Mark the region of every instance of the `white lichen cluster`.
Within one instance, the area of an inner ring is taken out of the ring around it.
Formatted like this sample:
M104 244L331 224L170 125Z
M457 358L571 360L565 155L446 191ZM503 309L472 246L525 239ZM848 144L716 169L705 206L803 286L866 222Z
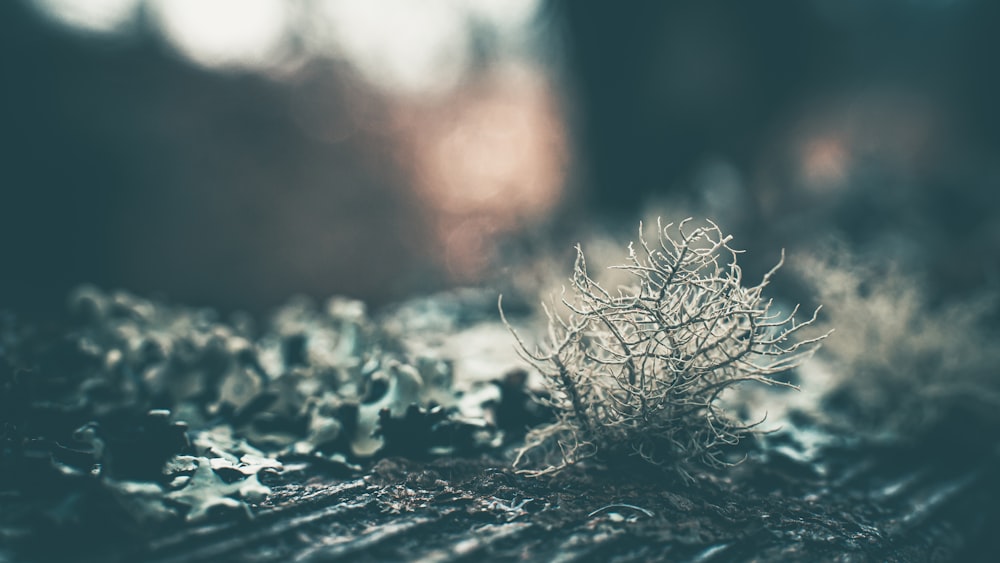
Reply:
M825 335L797 340L798 330L815 322L816 314L802 323L795 320L797 308L787 313L778 312L762 294L783 259L755 285L746 287L731 239L710 221L695 227L689 219L676 225L657 222L656 240L647 241L640 223L638 246L630 243L627 263L613 268L625 271L634 283L614 288L605 288L588 273L584 255L579 245L570 290L544 308L548 321L548 336L539 347L530 347L514 332L521 355L541 373L556 422L530 431L514 465L531 476L557 472L584 459L635 455L690 479L692 467L729 465L724 450L751 432L760 421L744 421L723 410L720 399L724 392L743 382L785 385L772 377L792 368L810 354Z
M913 439L956 413L980 422L987 428L995 428L1000 410L1000 378L997 374L1000 357L994 318L1000 298L995 292L986 292L963 299L935 302L921 284L921 277L888 260L862 259L839 247L832 247L814 256L806 255L796 258L796 272L830 308L824 324L837 325L839 334L824 347L823 359L836 368L834 403L840 403L836 409L827 412L829 424L880 439ZM965 425L967 434L977 430Z

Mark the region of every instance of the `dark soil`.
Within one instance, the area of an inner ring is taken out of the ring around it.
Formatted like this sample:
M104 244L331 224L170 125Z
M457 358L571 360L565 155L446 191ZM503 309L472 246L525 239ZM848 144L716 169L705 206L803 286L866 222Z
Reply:
M284 469L271 471L263 460L235 465L229 452L212 453L187 438L211 436L213 446L243 455L242 446L212 436L211 429L253 429L250 416L294 429L303 423L253 399L237 410L217 409L198 434L168 417L166 408L186 408L180 403L161 405L139 393L126 395L132 371L101 371L80 359L76 346L62 363L64 338L41 338L39 347L9 331L3 339L9 364L0 364L0 561L216 562L221 561L661 561L1000 561L1000 479L1000 453L993 430L961 416L946 420L907 442L868 443L820 427L800 413L786 429L746 445L747 462L726 471L705 472L692 484L627 459L611 467L590 460L551 477L529 478L511 470L512 451L518 440L509 429L543 415L530 409L518 377L500 380L501 402L494 406L497 426L508 431L502 444L473 439L481 427L450 419L445 411L412 407L394 418L383 414L378 422L386 445L372 460L342 459L325 452L349 451L349 444L322 441L313 453L296 454L288 447L274 454ZM227 351L210 343L182 358L206 377L238 377L213 365L254 367L257 355ZM196 489L194 470L182 468L168 474L162 467L167 458L200 465L212 461L207 500L183 505L170 495ZM235 495L226 487L258 479L271 490L266 496ZM343 411L316 411L312 424L337 416L343 421L355 420ZM823 448L806 447L817 434L823 436ZM302 361L286 350L286 363L299 365ZM131 370L151 362L143 352ZM432 453L450 444L448 457ZM80 400L79 390L91 392L89 402ZM29 351L42 360L25 363Z
M866 458L844 451L835 478L819 478L791 459L751 460L724 478L712 478L693 484L672 481L641 467L580 467L551 478L528 478L513 472L505 462L487 457L440 459L424 462L395 458L380 460L362 475L336 476L315 466L293 467L268 479L273 493L252 508L252 518L231 511L216 513L207 523L140 529L102 513L101 503L79 508L79 519L37 529L35 539L3 553L0 560L73 561L244 561L413 560L434 561L493 560L624 561L643 560L706 561L992 561L998 544L990 531L998 520L998 455L984 455L919 464L911 451L872 452Z
M362 476L334 477L307 467L270 478L273 494L255 506L250 519L227 512L197 526L105 536L108 543L87 542L89 553L60 542L33 546L29 560L64 560L185 562L190 561L465 561L469 560L596 561L992 561L997 545L989 530L997 521L997 455L943 462L913 470L906 453L885 451L862 460L844 456L850 465L833 480L804 476L795 462L746 463L725 479L715 478L692 484L673 482L645 469L581 467L552 478L528 478L511 471L505 462L487 457L419 462L398 458L380 460Z

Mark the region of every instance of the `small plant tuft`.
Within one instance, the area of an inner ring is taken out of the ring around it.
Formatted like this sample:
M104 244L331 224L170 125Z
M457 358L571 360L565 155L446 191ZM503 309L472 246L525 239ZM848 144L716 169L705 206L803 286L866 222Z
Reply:
M819 308L806 322L795 321L798 305L789 313L774 312L762 293L785 256L755 286L745 287L736 258L739 252L728 245L732 239L710 220L697 227L688 219L676 225L657 222L657 240L647 242L640 222L638 245L630 244L627 263L612 268L625 271L636 283L607 290L589 275L583 252L579 245L570 287L559 300L543 307L548 320L548 336L539 347L529 347L506 321L500 301L500 314L516 339L520 355L541 373L548 395L544 400L556 414L556 422L531 430L514 463L523 473L536 476L554 473L586 458L634 455L690 480L695 466L728 466L723 448L737 443L763 421L745 422L724 411L720 399L725 391L744 381L789 386L772 377L794 367L815 350L824 336L798 340L794 334L815 321Z

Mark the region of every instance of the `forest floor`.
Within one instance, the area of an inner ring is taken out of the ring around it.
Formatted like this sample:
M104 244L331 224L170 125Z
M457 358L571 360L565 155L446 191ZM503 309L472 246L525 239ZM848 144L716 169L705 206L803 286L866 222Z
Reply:
M123 296L94 295L83 328L36 333L8 328L0 332L0 486L0 563L27 561L215 562L222 561L651 561L1000 561L1000 451L991 432L971 432L968 422L945 420L906 442L867 442L821 426L803 410L785 412L781 429L746 444L747 461L727 470L707 471L690 483L628 459L611 466L591 459L548 477L528 477L511 469L518 436L511 429L540 413L530 410L525 393L496 380L510 367L472 342L498 346L499 338L487 325L468 325L460 342L442 340L456 374L475 372L457 399L507 425L505 435L447 411L410 407L401 359L410 358L425 385L419 397L453 391L439 363L413 359L415 347L393 349L353 302L333 301L327 314L302 304L290 305L262 332L219 323L199 313ZM434 340L433 331L412 324L436 317L441 333L456 329L462 307L424 304L383 323ZM382 441L376 455L349 457L360 447L368 447L376 426ZM474 438L483 432L503 440Z

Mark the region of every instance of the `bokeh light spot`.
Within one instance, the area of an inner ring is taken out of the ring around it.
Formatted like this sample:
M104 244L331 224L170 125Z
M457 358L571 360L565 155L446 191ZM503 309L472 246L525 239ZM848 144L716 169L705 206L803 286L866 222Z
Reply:
M134 23L140 0L34 0L34 5L47 17L61 24L82 32L101 33L114 33L122 30Z
M843 139L836 136L828 136L811 139L802 146L802 156L801 165L803 178L808 188L818 191L823 191L836 188L844 183L848 177L850 161L850 155Z
M465 14L451 1L413 2L406 0L385 0L378 2L361 2L353 0L325 0L316 7L316 15L328 24L319 31L320 48L339 52L354 65L373 83L384 88L409 94L446 91L457 83L467 66L470 37Z
M265 68L277 63L287 39L288 5L281 0L151 0L150 10L168 42L185 57L199 65L214 69L237 68Z

